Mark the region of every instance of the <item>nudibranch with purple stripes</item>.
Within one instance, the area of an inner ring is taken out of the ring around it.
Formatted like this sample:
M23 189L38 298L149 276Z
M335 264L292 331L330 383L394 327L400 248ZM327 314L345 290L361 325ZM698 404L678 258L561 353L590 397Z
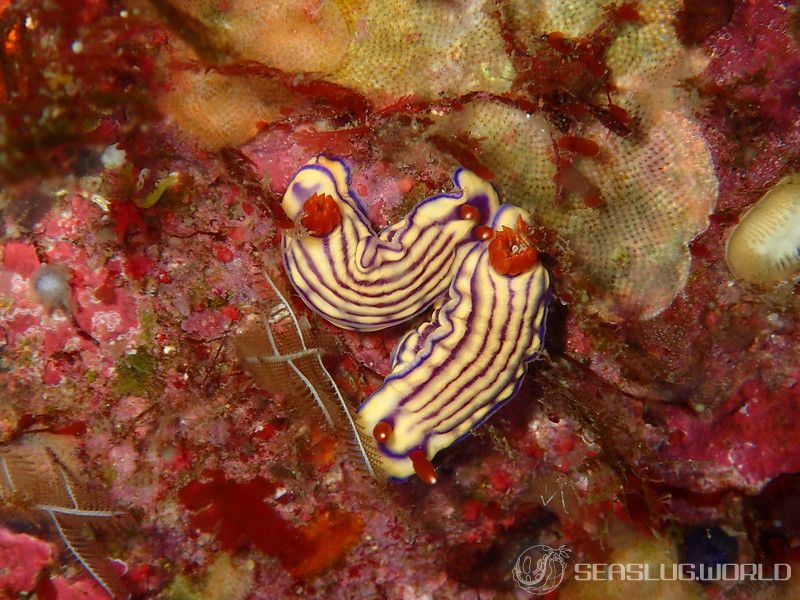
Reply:
M293 231L285 231L283 243L284 263L287 274L296 291L309 307L328 321L344 329L370 331L391 327L413 318L445 293L467 247L479 238L500 205L497 194L491 185L470 171L458 169L452 178L458 191L429 197L417 203L403 220L375 234L361 200L350 188L350 170L341 159L317 155L297 172L288 186L282 205L289 218L302 226Z
M520 386L528 365L541 351L550 296L549 276L524 232L529 215L521 208L503 204L491 220L491 240L472 242L452 279L447 296L426 323L406 334L395 349L392 370L381 387L360 406L357 412L357 424L362 431L373 432L380 467L391 478L404 479L415 473L426 483L436 483L436 473L430 461L441 450L455 443L487 419L515 394Z

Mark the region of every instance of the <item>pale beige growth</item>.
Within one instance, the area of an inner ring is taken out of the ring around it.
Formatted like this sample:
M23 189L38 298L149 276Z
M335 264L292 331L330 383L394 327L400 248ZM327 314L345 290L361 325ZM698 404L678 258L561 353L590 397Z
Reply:
M159 98L159 105L163 112L187 134L205 148L215 150L227 145L238 146L257 134L260 124L271 122L281 116L280 107L292 105L291 95L283 88L262 78L225 76L215 72L182 71L170 81L171 89Z
M471 0L453 0L445 2L426 0L374 0L367 3L365 11L358 19L356 34L342 66L331 78L335 82L387 101L409 95L426 99L435 99L441 96L456 96L478 90L500 93L508 90L515 74L510 60L506 54L498 25L490 15L491 3Z
M689 116L689 106L696 102L681 82L702 72L711 58L700 49L685 48L679 41L674 25L675 16L684 4L679 0L652 0L638 3L638 7L643 23L625 25L607 50L605 58L616 90L614 100L631 114L643 121L645 125L662 110L683 111Z
M686 282L691 261L687 243L705 228L718 193L712 157L692 110L696 100L679 84L702 70L709 59L698 50L685 49L678 39L673 24L682 3L678 0L645 0L637 4L643 22L624 24L605 55L616 90L611 99L638 118L639 135L621 139L596 121L573 133L597 141L602 153L593 159L578 159L576 166L600 191L606 206L588 209L578 194L567 194L563 205L555 204L553 140L562 135L541 116L530 116L512 108L487 102L470 104L461 113L442 117L436 127L440 135L467 134L480 141L480 159L497 174L495 181L503 197L532 211L536 222L557 230L573 269L593 286L588 305L609 320L624 315L651 318L667 307ZM516 0L512 4L515 26L529 32L529 40L554 30L576 37L588 35L602 23L606 9L623 2L571 0L543 0L534 6ZM594 100L602 107L607 101L602 93Z
M211 38L219 47L230 49L242 59L255 61L293 73L314 73L382 101L391 101L402 95L433 100L443 95L456 96L478 90L500 93L508 90L515 74L505 50L498 25L490 15L491 3L473 0L451 0L443 2L426 0L282 0L275 2L256 0L231 0L223 10L219 2L208 0L197 2L177 0L175 5L201 21L208 29Z
M754 283L775 283L792 279L800 275L800 172L784 177L747 211L729 237L726 248L726 261L732 273L738 278Z
M557 189L553 180L556 170L552 157L552 129L545 117L539 114L529 115L512 107L487 101L471 102L460 112L442 118L436 126L436 132L442 135L467 134L471 139L479 140L480 156L483 163L495 172L496 177L493 182L499 189L504 200L534 210L534 218L540 222L540 210L546 204L552 204Z
M576 260L590 273L594 284L610 293L610 297L594 299L593 304L603 313L634 313L645 319L654 316L666 308L687 281L690 263L688 242L707 227L709 214L716 200L718 188L710 152L698 125L681 110L665 110L654 114L644 140L609 136L598 123L587 130L587 137L601 141L603 149L603 160L582 160L578 166L599 189L607 205L601 210L575 207L568 214L554 219L564 222L561 230L569 241Z
M204 23L218 43L235 51L242 59L251 60L292 72L307 72L330 73L338 67L350 43L352 29L338 3L330 0L284 0L266 2L262 0L232 0L221 7L223 3L213 0L194 1L188 0L177 0L174 4Z
M596 1L578 0L543 0L535 2L528 0L512 0L510 4L516 25L535 34L543 34L553 32L562 32L565 36L575 38L584 36L589 34L603 23L606 9L622 4L622 0L600 0Z
M655 114L643 140L617 137L596 122L582 134L599 142L603 150L599 158L577 162L580 169L599 189L607 205L601 209L585 207L582 197L569 194L562 205L554 203L555 191L551 133L556 136L542 116L528 116L513 108L486 102L472 104L461 113L441 120L437 127L479 138L483 162L497 174L496 183L503 197L532 211L536 222L555 229L562 238L574 264L602 293L590 298L590 305L609 319L620 313L651 317L665 308L686 282L690 261L687 242L707 226L707 218L716 198L717 186L709 151L697 125L680 111L662 111Z

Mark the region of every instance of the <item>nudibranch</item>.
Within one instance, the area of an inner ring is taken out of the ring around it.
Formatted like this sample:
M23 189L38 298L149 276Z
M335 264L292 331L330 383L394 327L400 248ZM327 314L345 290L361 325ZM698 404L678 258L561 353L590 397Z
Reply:
M800 274L800 173L786 176L779 181L746 212L729 237L726 248L726 261L732 273L738 278L754 283L775 283L788 280Z
M393 353L392 370L381 387L358 408L357 417L359 430L373 433L381 468L391 478L404 479L415 473L424 481L435 484L436 474L430 461L441 450L456 442L489 417L514 395L521 384L528 363L538 355L542 348L550 290L548 273L538 260L536 251L526 234L528 215L522 208L503 204L495 214L482 239L471 243L452 278L447 295L433 313L430 320L403 337Z
M285 232L283 246L285 270L296 291L309 307L331 323L349 330L370 331L391 327L408 320L426 309L448 289L466 248L480 236L499 206L499 200L493 186L468 170L458 169L452 177L458 191L429 197L417 203L403 220L375 233L362 203L350 186L350 170L342 160L318 155L301 168L289 184L282 203L284 211L300 227Z

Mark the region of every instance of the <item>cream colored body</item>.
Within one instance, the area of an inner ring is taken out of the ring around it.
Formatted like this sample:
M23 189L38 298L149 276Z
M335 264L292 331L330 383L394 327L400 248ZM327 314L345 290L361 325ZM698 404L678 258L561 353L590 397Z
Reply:
M288 188L283 200L283 209L292 220L299 220L305 200L313 194L325 194L334 198L341 212L341 225L324 237L316 237L303 233L288 232L284 239L284 261L287 274L298 293L309 307L332 323L342 328L366 331L385 328L404 322L419 313L445 292L460 261L457 257L460 248L473 240L472 229L481 222L461 217L459 209L467 203L480 206L484 221L488 221L499 205L496 193L490 184L467 170L457 170L453 180L460 191L428 198L417 204L406 218L376 234L373 230L363 207L349 188L349 172L342 161L319 155L298 171Z
M514 277L500 275L491 267L486 242L475 242L470 246L452 282L447 298L433 313L431 320L405 336L395 351L393 369L381 388L363 403L358 411L359 426L365 431L371 431L380 420L392 424L393 433L384 445L378 446L384 470L393 478L406 478L415 472L408 453L421 448L429 459L465 435L513 395L525 374L526 366L541 350L549 291L548 272L538 263L529 271ZM504 204L498 212L491 227L515 226L519 216L528 217L524 210Z

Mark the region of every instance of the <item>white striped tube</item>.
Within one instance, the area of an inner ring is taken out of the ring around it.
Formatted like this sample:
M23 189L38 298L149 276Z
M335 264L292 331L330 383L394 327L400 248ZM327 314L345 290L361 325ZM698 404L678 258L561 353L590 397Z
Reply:
M284 263L288 277L301 298L309 307L331 323L346 329L365 331L382 329L404 322L421 312L446 291L463 254L459 249L474 241L473 229L488 222L499 206L497 194L490 184L469 171L459 168L452 178L459 192L434 196L420 201L403 220L376 233L372 229L364 206L350 187L350 171L342 160L318 155L299 170L290 183L283 199L283 208L289 217L297 223L302 218L304 202L315 194L333 197L341 214L341 223L327 235L315 236L303 231L286 230L283 241Z
M502 275L491 265L487 242L473 242L459 266L445 300L433 313L431 320L405 336L395 350L393 369L380 388L358 408L358 420L362 430L375 432L383 468L391 478L406 478L415 472L414 462L427 463L434 483L435 477L430 461L438 452L457 441L486 419L516 392L525 373L526 366L541 350L550 291L547 271L537 262L525 271L515 276ZM527 212L510 205L502 205L490 225L497 230L503 227L516 228L520 216L527 221Z

